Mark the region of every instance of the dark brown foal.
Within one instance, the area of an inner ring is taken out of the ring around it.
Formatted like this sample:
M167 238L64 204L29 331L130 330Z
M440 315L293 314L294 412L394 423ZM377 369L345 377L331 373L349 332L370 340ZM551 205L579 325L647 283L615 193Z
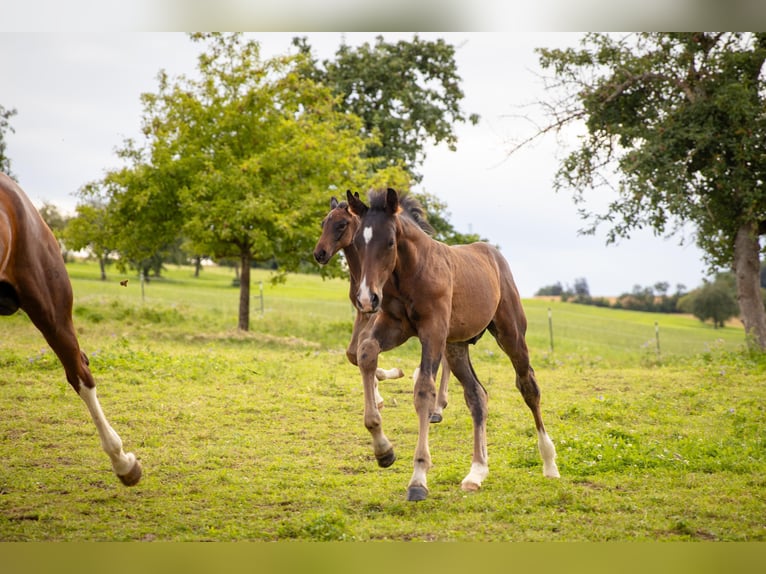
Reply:
M486 438L487 395L471 364L468 349L488 329L508 356L516 373L516 385L533 414L545 477L558 477L555 448L545 430L540 410L540 394L525 342L526 319L508 263L496 249L484 242L450 247L431 238L406 217L401 217L403 203L413 201L408 197L401 200L395 190L370 193L370 208L357 197L347 194L350 210L361 219L354 243L361 261L361 273L356 300L357 309L374 317L358 346L359 364L367 396L372 391L372 376L377 365L378 354L401 344L414 334L421 342L421 364L414 391L414 403L419 422L418 440L414 458L414 471L408 486L408 500L422 500L427 496L426 475L432 463L428 443L429 419L435 405L435 374L444 350L451 370L462 384L465 398L473 419L474 445L471 468L461 485L464 490L477 490L488 474ZM365 422L373 437L376 458L393 458L393 448L383 433L379 415L365 413ZM385 287L393 278L398 288L394 293ZM410 324L411 330L401 329L401 324Z

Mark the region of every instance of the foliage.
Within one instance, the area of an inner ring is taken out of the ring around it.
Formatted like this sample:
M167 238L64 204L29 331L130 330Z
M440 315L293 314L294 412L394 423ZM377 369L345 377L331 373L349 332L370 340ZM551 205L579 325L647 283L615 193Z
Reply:
M70 218L61 213L57 206L49 202L45 201L39 209L39 212L43 220L50 229L58 242L63 257L66 259L66 252L68 247L64 242L64 232Z
M556 179L556 188L572 188L576 202L589 225L584 231L591 232L600 224L607 224L609 241L628 236L632 230L649 227L659 234L671 234L682 230L687 221L696 227L695 237L711 267L737 268L738 296L746 329L756 335L762 348L766 346L766 316L757 286L759 244L757 235L766 231L766 135L763 65L766 55L766 34L698 33L644 33L620 37L604 34L586 34L581 49L539 49L541 65L555 73L555 85L548 85L558 99L547 104L553 119L541 134L582 119L588 132L580 147L563 160ZM595 187L611 186L612 175L617 177L616 197L602 214L586 209L586 197Z
M702 287L696 289L679 301L679 308L686 312L690 312L702 322L711 319L715 328L723 327L726 321L738 315L739 311L736 298L735 278L730 274L718 274L714 281L705 283Z
M278 289L267 286L266 312L249 334L235 329L228 311L237 307L237 292L229 287L230 271L212 267L197 281L191 268L169 268L165 277L150 284L143 304L133 283L122 289L118 273L102 282L95 264L68 265L74 283L76 324L95 375L103 409L127 447L141 458L145 473L142 483L128 490L114 478L84 406L68 386L53 354L23 314L4 318L0 409L14 415L0 418L0 486L0 541L376 541L627 541L764 541L766 447L764 443L764 357L742 350L741 332L728 328L716 330L687 317L663 318L663 366L637 364L642 330L650 333L657 316L558 303L525 301L532 358L542 390L543 414L558 451L561 480L543 479L531 415L516 390L508 361L487 335L472 350L473 365L491 397L487 426L491 472L479 493L462 493L458 484L470 465L470 417L456 380L444 421L431 429L430 499L416 504L404 501L416 437L411 378L381 382L384 425L401 457L390 469L377 469L363 422L359 374L343 355L353 319L345 282L298 275ZM383 355L386 366L398 366L410 373L418 358L416 344ZM561 348L551 360L545 360L546 310L551 305Z
M17 113L17 109L6 109L4 106L0 105L0 172L4 172L11 177L14 177L11 170L11 160L8 156L6 151L7 147L6 139L5 137L7 132L13 133L14 131L9 121L11 117Z
M249 324L250 262L276 261L282 273L297 268L312 250L317 222L322 219L332 186L339 189L362 187L373 172L361 155L372 140L361 136L361 120L338 109L330 90L296 72L303 59L281 57L262 61L258 42L243 39L243 35L195 34L192 38L207 45L198 62L199 77L172 79L161 73L157 94L143 94L143 129L146 141L141 149L129 141L122 153L133 161L133 166L110 175L110 182L117 185L117 192L111 194L121 218L129 215L141 222L133 226L133 234L144 232L144 226L159 223L168 233L158 233L150 240L146 254L171 244L181 229L194 251L217 258L238 257L241 269L239 327L247 331Z
M325 60L320 64L312 55L307 38L294 38L293 42L306 57L300 70L303 75L330 87L340 99L341 109L362 118L364 134L377 137L367 150L367 155L374 159L378 168L402 165L417 182L422 178L417 171L425 158L425 145L444 143L454 150L458 141L452 126L457 122L469 121L475 125L480 118L474 113L466 117L459 106L464 95L460 87L460 79L454 59L455 48L443 40L425 41L415 35L412 41L386 42L382 36L378 36L374 45L366 43L356 48L343 44L337 51L334 60Z

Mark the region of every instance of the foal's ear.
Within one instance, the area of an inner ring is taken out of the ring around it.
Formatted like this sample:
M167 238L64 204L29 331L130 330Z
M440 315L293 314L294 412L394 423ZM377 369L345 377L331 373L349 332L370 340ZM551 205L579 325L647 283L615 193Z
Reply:
M351 213L360 217L361 217L367 212L368 208L361 200L358 193L352 194L350 190L347 190L347 199Z
M394 215L400 211L399 204L399 200L397 192L393 188L388 188L386 196L386 206L385 204L386 212L390 215Z
M338 201L336 197L334 196L332 196L330 202L330 206L331 210L336 208L338 205Z

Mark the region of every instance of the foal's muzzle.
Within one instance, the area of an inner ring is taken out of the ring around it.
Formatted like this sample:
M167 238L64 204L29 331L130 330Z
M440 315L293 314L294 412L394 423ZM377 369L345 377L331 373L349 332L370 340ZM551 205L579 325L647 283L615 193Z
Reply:
M321 265L325 265L329 260L329 255L324 248L315 250L313 254L316 261Z
M380 304L380 297L377 293L371 292L369 295L364 297L360 295L357 296L356 301L357 307L362 313L373 314L379 310Z

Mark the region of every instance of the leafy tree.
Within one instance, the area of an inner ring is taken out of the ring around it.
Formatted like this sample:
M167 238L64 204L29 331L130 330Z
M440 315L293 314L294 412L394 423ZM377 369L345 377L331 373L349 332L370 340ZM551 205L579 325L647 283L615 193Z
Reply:
M464 96L454 57L456 48L442 39L431 41L422 40L417 35L410 41L386 42L382 36L377 37L374 45L366 43L356 48L344 44L337 50L334 60L324 60L321 64L313 58L307 38L294 38L293 42L306 57L300 70L304 75L331 88L340 99L341 109L362 118L364 134L380 136L365 152L376 161L376 168L402 165L417 182L422 178L417 171L425 157L424 146L443 142L454 150L458 141L452 126L457 122L478 123L479 116L473 113L466 118L459 105Z
M100 269L101 279L106 281L106 264L111 253L116 251L117 235L111 228L106 203L95 194L91 194L90 198L78 204L76 208L76 215L70 219L64 231L64 240L69 248L76 251L84 249L88 249L98 260ZM96 184L88 184L87 188Z
M162 252L168 250L177 239L183 222L178 195L178 186L184 184L183 174L172 166L163 170L145 160L143 152L133 147L133 142L128 141L125 148L118 151L119 155L132 163L128 167L108 173L102 182L81 191L81 195L107 203L107 219L104 226L111 231L114 248L121 255L116 264L122 272L129 267L136 269L142 278L148 278L150 271L159 276L162 266Z
M592 232L601 222L609 225L608 242L628 236L632 230L649 227L659 234L674 234L688 221L696 227L696 240L711 268L731 268L736 273L737 295L745 329L762 349L766 349L766 314L759 290L759 235L766 232L766 85L762 67L766 58L766 33L644 33L618 37L604 34L586 34L579 49L539 49L541 66L553 71L555 84L548 85L552 99L545 103L552 120L535 135L556 130L576 120L583 120L587 131L578 148L563 160L555 182L557 189L570 188L585 220L590 223L584 232ZM586 197L595 188L610 184L613 174L616 178L616 196L603 214L587 210Z
M727 320L738 315L739 310L735 295L736 288L734 279L730 273L723 273L717 275L714 281L706 283L683 298L678 305L686 312L690 312L702 322L711 319L715 328L723 327Z
M9 132L13 133L14 131L9 122L10 118L18 112L14 109L6 109L4 106L0 105L0 172L4 172L11 177L15 177L11 171L11 160L7 155L6 148L5 133Z
M58 242L63 257L66 259L66 246L63 240L64 230L67 224L69 218L63 214L57 206L47 201L46 200L38 210L42 218L51 230Z
M564 293L564 289L560 281L559 281L554 284L547 286L541 287L535 294L535 296L560 296Z
M341 189L363 189L371 176L370 165L362 156L372 139L362 137L361 120L338 109L331 90L296 72L302 57L261 60L258 42L247 40L240 34L194 34L191 39L207 44L198 61L199 78L171 78L160 73L158 93L142 95L145 144L142 148L128 141L122 155L132 160L131 166L110 176L117 189L118 212L143 220L131 232L137 241L145 228L157 222L168 227L167 238L176 237L180 228L197 253L207 253L216 258L237 257L240 262L240 300L238 325L241 330L249 329L250 271L252 262L277 261L282 272L295 269L310 252L317 238L317 225L327 210L331 184ZM163 241L155 238L153 249ZM150 209L145 219L140 215Z

